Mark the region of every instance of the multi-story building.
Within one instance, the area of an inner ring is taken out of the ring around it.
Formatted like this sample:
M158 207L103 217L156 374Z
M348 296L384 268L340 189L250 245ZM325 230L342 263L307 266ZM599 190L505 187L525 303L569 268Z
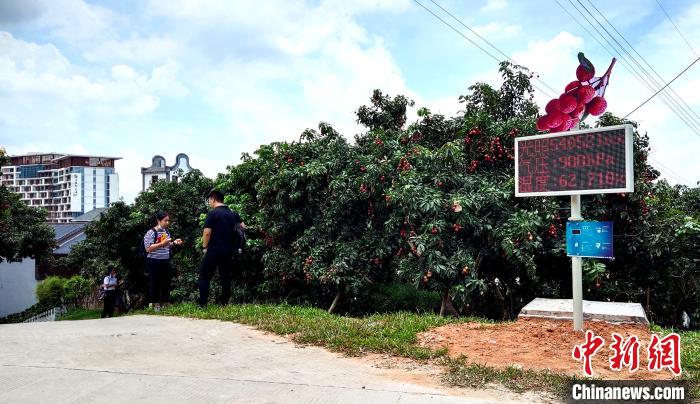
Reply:
M152 158L152 166L141 168L142 178L142 191L148 190L155 181L168 181L177 182L179 177L193 170L189 163L189 158L185 153L181 153L176 156L175 165L169 166L167 165L164 157L157 155Z
M20 195L21 199L30 206L45 208L48 212L48 221L58 223L66 223L70 220L94 209L106 207L119 199L119 178L113 163L120 158L112 157L50 153L35 153L25 155L10 157L10 162L1 168L2 184Z

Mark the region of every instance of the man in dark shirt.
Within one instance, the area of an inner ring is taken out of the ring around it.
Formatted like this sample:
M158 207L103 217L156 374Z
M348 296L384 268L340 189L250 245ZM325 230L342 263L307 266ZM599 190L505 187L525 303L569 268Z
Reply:
M235 227L240 224L245 229L245 225L237 212L231 210L223 203L224 195L220 190L212 190L208 196L208 203L211 208L205 221L202 242L204 257L200 267L199 282L199 288L200 294L198 302L199 306L203 307L207 305L209 294L210 282L215 270L218 268L222 287L222 292L218 303L227 305L231 292L232 260L234 246L238 235Z

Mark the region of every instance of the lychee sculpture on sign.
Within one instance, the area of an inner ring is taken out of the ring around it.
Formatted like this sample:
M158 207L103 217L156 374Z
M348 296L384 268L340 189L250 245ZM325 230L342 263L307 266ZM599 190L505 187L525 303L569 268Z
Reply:
M575 127L581 121L590 115L598 116L605 112L607 106L607 102L604 97L605 91L608 84L611 72L616 61L614 57L606 72L601 77L595 77L595 67L582 53L578 53L579 65L576 70L577 80L571 82L566 86L563 94L557 99L553 99L547 103L545 108L546 114L539 117L537 121L537 129L541 131L556 132L563 132Z

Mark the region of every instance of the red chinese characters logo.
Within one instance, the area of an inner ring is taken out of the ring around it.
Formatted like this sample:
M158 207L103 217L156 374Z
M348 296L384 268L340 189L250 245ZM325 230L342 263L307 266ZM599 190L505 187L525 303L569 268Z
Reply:
M651 342L648 348L649 362L648 369L652 371L659 371L665 368L670 369L675 376L680 375L681 371L680 360L680 337L677 333L672 333L662 339L659 338L656 334L652 335Z
M572 355L575 360L579 361L583 360L584 364L584 373L589 376L593 376L591 361L592 357L604 344L604 339L599 336L595 336L593 332L587 329L586 334L586 342L580 345L576 345L573 350Z
M639 352L640 344L637 336L632 336L625 342L623 337L616 333L612 333L614 343L609 346L615 352L609 359L611 370L621 371L623 366L628 367L630 372L635 372L639 367Z
M647 349L648 357L648 371L661 371L668 368L676 377L682 373L680 357L680 335L673 333L663 338L653 333ZM626 339L617 333L612 333L613 342L610 346L612 354L609 358L610 368L615 371L620 371L626 368L631 372L637 371L640 366L640 360L639 353L641 345L638 337L633 335ZM604 338L595 335L591 330L587 330L585 343L574 346L572 356L576 361L583 362L583 371L586 376L593 377L592 358L602 347L605 343Z

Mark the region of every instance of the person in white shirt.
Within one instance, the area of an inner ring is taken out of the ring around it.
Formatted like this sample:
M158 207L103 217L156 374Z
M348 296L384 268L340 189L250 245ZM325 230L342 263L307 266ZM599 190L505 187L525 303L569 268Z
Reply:
M102 313L101 318L113 317L115 304L116 302L118 281L117 278L117 272L116 268L111 268L109 275L105 277L102 286L105 292L104 301L104 305Z

